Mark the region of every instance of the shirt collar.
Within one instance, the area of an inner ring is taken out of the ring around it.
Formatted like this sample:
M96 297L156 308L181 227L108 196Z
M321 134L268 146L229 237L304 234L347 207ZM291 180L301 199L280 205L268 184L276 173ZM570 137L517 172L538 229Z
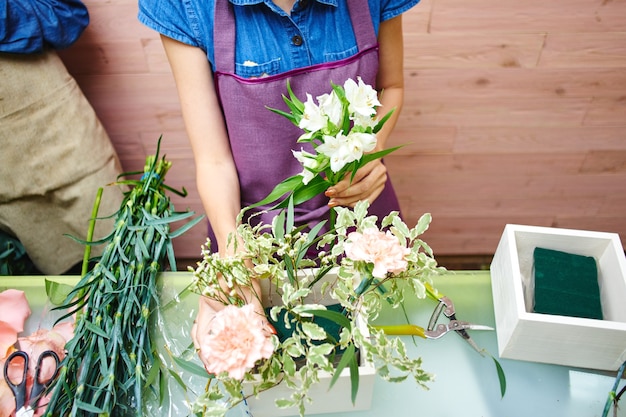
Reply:
M246 6L258 4L266 2L270 2L273 0L228 0L233 4L239 6ZM338 0L313 0L319 3L336 7L338 6Z

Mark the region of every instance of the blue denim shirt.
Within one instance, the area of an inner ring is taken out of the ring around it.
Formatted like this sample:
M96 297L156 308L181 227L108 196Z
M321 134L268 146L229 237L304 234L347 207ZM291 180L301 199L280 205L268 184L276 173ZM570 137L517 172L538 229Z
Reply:
M233 5L236 19L236 30L235 73L243 77L257 77L275 74L320 63L336 61L354 55L357 49L346 0L297 0L291 14L287 14L270 0L230 0ZM205 51L210 62L214 66L213 28L215 0L139 0L139 21L166 36L186 44L199 47ZM368 0L376 34L381 22L397 16L413 7L420 0Z
M57 49L68 47L77 40L89 23L89 16L86 6L79 0L0 0L0 52L21 53L35 53L43 51L45 47L51 47Z

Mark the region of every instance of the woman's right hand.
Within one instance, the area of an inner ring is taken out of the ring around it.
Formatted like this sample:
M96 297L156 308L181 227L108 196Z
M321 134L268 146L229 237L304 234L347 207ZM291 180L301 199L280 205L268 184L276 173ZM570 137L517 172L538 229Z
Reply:
M191 337L199 357L206 368L208 364L204 358L207 356L203 354L204 339L211 333L211 323L216 314L225 307L224 303L201 295L199 302L199 310L191 330ZM268 321L261 303L260 295L261 291L259 281L255 280L251 288L245 288L240 291L240 295L246 302L254 305L256 311L262 318L262 325L268 337L277 332Z

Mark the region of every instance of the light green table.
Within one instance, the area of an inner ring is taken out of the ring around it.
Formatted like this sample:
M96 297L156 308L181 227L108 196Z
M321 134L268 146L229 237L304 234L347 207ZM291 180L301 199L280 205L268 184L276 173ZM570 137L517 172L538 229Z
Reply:
M603 373L554 365L499 359L507 378L507 394L500 399L498 380L492 359L479 355L457 335L450 334L438 340L416 340L416 346L408 336L406 341L410 354L423 357L423 367L437 376L428 391L419 388L412 380L395 385L376 378L371 410L361 412L324 414L328 417L389 417L408 416L447 417L586 417L601 416L606 398L614 380L613 376ZM495 327L489 272L475 272L451 272L436 279L436 287L454 301L458 319ZM42 277L0 278L0 289L20 287L26 291L31 305L42 306L46 303ZM410 301L407 307L412 323L425 326L435 305L429 300ZM497 357L496 333L472 331L471 335L479 345ZM189 282L189 273L165 274L167 298ZM193 317L194 298L186 300L168 319L174 322L184 321ZM404 319L397 311L385 310L377 323L384 324L402 324ZM49 325L50 318L35 314L30 325ZM228 413L231 417L248 416L243 408ZM626 404L624 404L619 416L626 416ZM180 327L181 338L188 329ZM61 278L71 283L72 278Z

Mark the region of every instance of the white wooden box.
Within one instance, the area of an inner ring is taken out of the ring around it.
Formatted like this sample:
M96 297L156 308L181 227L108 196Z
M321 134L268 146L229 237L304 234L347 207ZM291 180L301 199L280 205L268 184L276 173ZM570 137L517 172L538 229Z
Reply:
M343 370L340 376L331 389L329 388L332 375L324 372L320 377L319 383L313 385L309 391L312 402L306 405L306 415L312 415L343 412L361 411L370 409L373 393L376 370L374 364L363 360L363 354L359 370L359 386L357 395L354 405L351 399L351 387L350 372L347 368ZM282 384L261 393L256 397L250 397L247 402L253 417L274 417L295 416L299 415L298 409L294 407L282 409L276 407L275 400L279 398L289 398L292 391ZM267 280L261 280L263 301L265 305L276 305L280 303L280 298L274 293L270 294L270 287ZM306 298L304 302L327 304L333 301L321 297L315 290L310 296ZM368 336L366 323L360 323L360 329L364 335ZM320 282L334 278L334 271L330 271ZM252 390L244 390L248 395Z
M626 259L618 234L509 224L505 228L491 265L492 288L499 354L503 358L531 361L602 370L617 370L626 358ZM601 301L604 320L600 320L532 313L533 287L533 252L536 246L596 258Z

